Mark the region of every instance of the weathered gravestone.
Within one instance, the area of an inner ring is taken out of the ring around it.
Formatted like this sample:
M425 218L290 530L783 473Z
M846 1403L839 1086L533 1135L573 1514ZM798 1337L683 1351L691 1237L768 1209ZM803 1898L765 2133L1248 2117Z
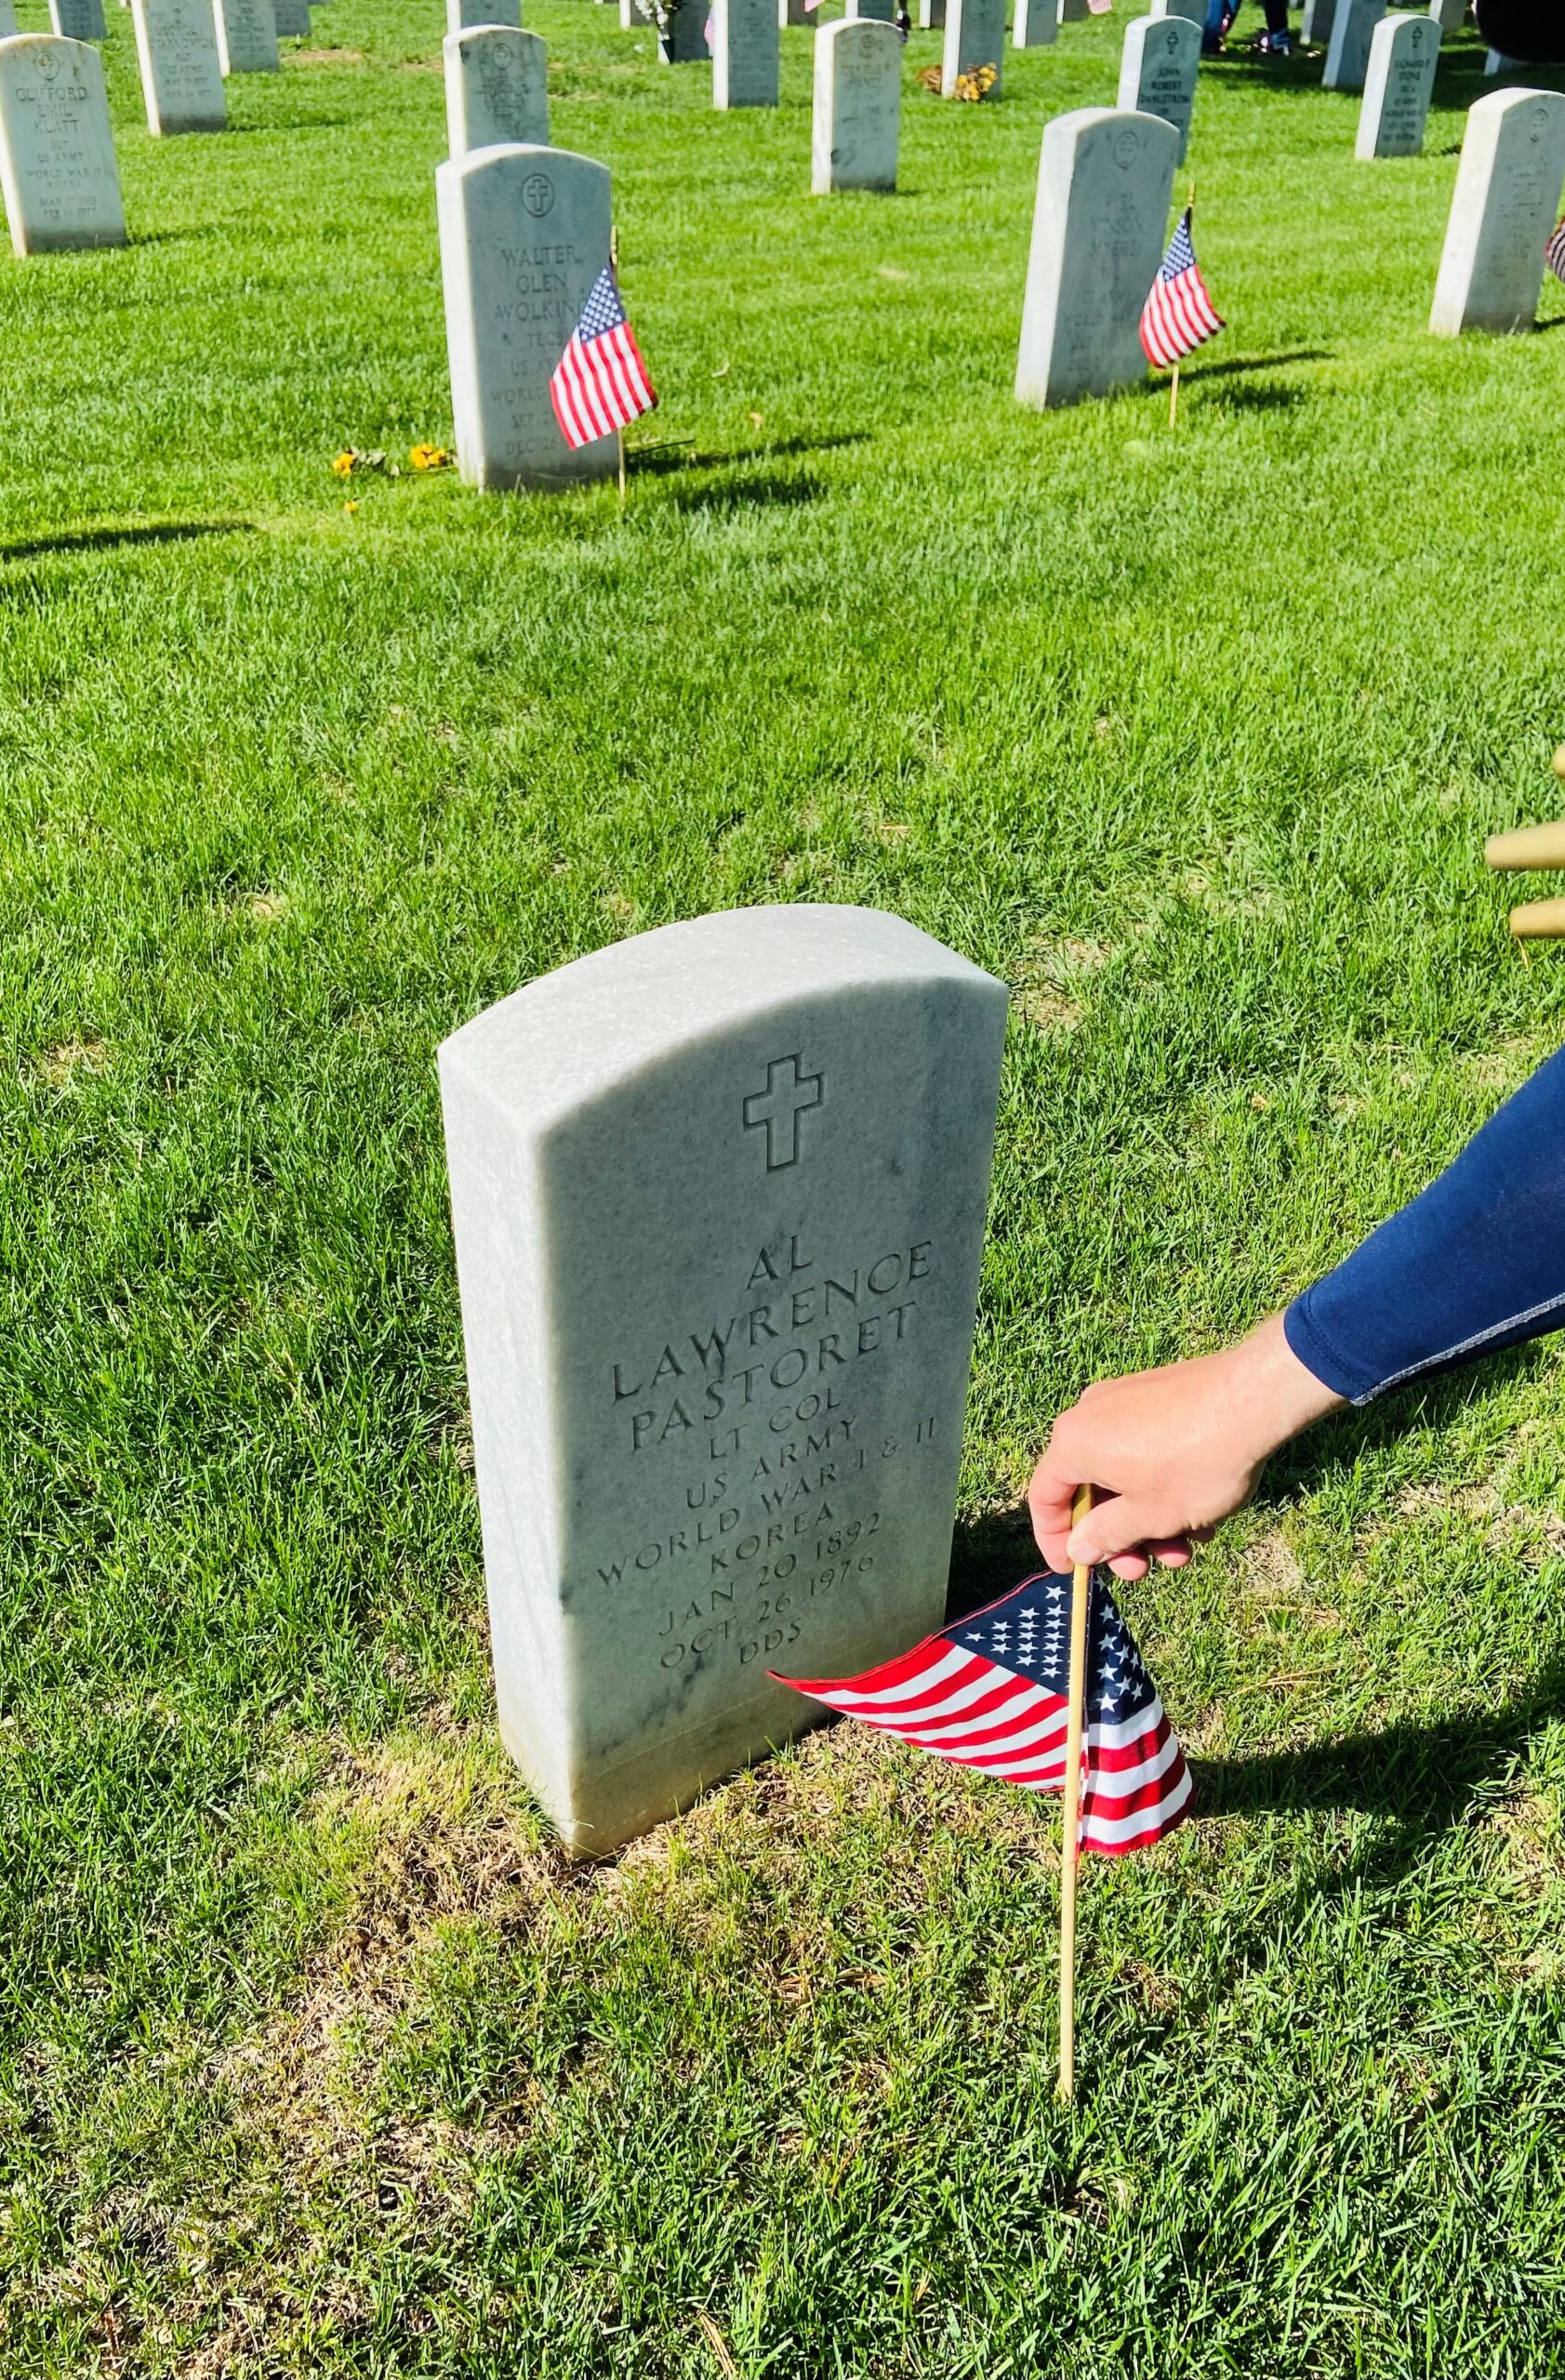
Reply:
M1555 220L1565 174L1565 95L1525 88L1482 96L1469 109L1430 320L1431 332L1454 337L1469 327L1507 333L1532 326L1542 277L1545 244Z
M1086 0L1058 0L1057 21L1061 24L1084 20L1089 13Z
M1170 14L1162 18L1144 17L1128 25L1122 48L1118 99L1121 110L1144 112L1160 117L1173 126L1179 137L1178 159L1183 160L1187 151L1200 55L1201 33L1192 20Z
M211 0L133 0L133 20L144 99L150 130L159 136L221 130L227 123L226 97L219 57Z
M1440 37L1439 24L1427 15L1400 13L1386 18L1374 28L1356 141L1356 156L1361 160L1421 153L1438 63Z
M125 245L126 232L102 66L97 47L49 34L25 34L0 41L0 181L15 255Z
M953 97L959 77L983 66L990 66L996 71L992 92L999 93L1005 44L1005 0L947 0L942 61L942 96Z
M220 68L225 78L233 73L278 72L280 63L273 0L214 0L215 25Z
M611 195L608 169L576 153L532 144L474 151L439 165L436 175L440 248L458 464L462 478L482 488L549 487L605 475L617 468L617 442L610 436L573 450L559 429L549 393L549 381L581 316L586 298L610 258Z
M1204 28L1207 13L1205 0L1151 0L1147 13L1155 18L1180 17L1193 22L1200 28Z
M844 0L844 18L851 21L878 21L895 25L895 0Z
M778 28L810 26L816 23L819 10L807 7L804 0L777 0Z
M1493 47L1486 50L1482 73L1485 78L1493 78L1515 72L1524 71L1524 62Z
M1363 88L1367 73L1370 46L1375 26L1386 12L1386 0L1340 0L1333 19L1322 78L1322 87L1357 91Z
M17 30L14 7L14 0L0 0L0 39L15 36Z
M1450 35L1460 32L1466 20L1467 0L1429 0L1428 14L1439 27L1442 34Z
M896 1653L939 1624L944 1606L1005 1008L1002 986L897 918L849 907L780 906L669 926L580 960L502 1000L443 1044L441 1077L501 1734L574 1850L607 1851L820 1715L765 1673L843 1674Z
M706 62L712 56L707 40L708 0L671 0L657 28L659 61L668 63Z
M1299 28L1302 44L1310 46L1330 47L1337 9L1337 0L1306 0Z
M946 19L946 0L919 0L917 21L921 30L943 30Z
M52 30L57 35L80 41L102 42L107 38L107 29L102 0L49 0L49 14Z
M446 35L443 46L450 154L458 157L471 150L500 144L548 144L547 47L541 36L509 26L489 25Z
M500 25L515 29L521 26L521 0L446 0L447 34L481 25Z
M779 96L780 45L775 0L711 0L711 33L713 75L712 104L718 111L755 106L776 107Z
M1058 28L1057 0L1015 0L1012 25L1012 46L1022 49L1053 45L1057 39Z
M310 0L273 0L274 19L279 38L308 38L312 31Z
M893 190L896 187L901 96L901 43L894 25L845 19L822 28L816 37L812 135L812 191L819 195L842 189Z
M1083 109L1059 115L1047 125L1043 135L1015 393L1019 402L1040 407L1062 404L1144 378L1147 365L1137 325L1161 258L1179 139L1174 127L1158 117L1107 109Z

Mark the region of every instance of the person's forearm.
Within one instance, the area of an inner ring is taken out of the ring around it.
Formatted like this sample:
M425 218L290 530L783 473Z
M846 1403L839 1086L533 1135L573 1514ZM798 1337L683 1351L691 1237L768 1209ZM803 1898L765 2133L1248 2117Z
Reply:
M1286 1310L1287 1342L1303 1366L1345 1398L1359 1404L1409 1378L1546 1332L1565 1323L1565 1051L1547 1061L1479 1133L1442 1175Z

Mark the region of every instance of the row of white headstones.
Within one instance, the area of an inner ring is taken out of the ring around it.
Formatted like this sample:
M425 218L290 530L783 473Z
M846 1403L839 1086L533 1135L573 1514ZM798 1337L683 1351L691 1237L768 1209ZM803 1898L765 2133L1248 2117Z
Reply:
M618 462L613 440L568 449L555 419L548 384L611 248L610 176L599 163L549 146L543 44L514 22L454 29L444 44L452 154L437 174L442 260L458 460L464 477L481 487L543 486L607 474ZM1127 34L1125 70L1140 105L1090 109L1054 118L1043 137L1015 389L1021 403L1046 407L1108 391L1143 375L1138 319L1162 253L1173 180L1190 121L1186 80L1149 91L1161 64L1198 55L1200 30L1182 13L1142 20ZM1565 178L1565 96L1515 88L1488 95L1470 110L1432 312L1431 331L1516 330L1533 322L1545 243ZM101 64L91 43L52 33L0 39L0 177L16 252L122 244L126 233ZM274 0L130 0L153 130L213 129L226 121L222 79L247 55L276 64ZM894 26L855 13L816 33L814 188L895 188L900 114L900 46ZM1345 0L1331 37L1340 86L1361 47L1368 82L1359 153L1386 154L1421 145L1440 29L1430 16L1383 17L1382 0ZM764 24L776 53L779 0L710 0L714 82L725 74L730 106L749 73L745 40ZM959 22L969 0L947 0L948 65L970 46ZM101 0L53 0L56 7L101 7ZM484 0L448 0L454 16Z

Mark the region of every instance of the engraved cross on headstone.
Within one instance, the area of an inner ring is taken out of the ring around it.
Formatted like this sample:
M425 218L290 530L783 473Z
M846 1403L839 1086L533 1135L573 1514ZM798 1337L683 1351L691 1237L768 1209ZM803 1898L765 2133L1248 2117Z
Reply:
M797 1132L799 1116L822 1104L823 1077L801 1075L797 1052L767 1063L766 1090L747 1095L742 1107L746 1130L765 1128L767 1170L779 1170L794 1164L798 1156Z

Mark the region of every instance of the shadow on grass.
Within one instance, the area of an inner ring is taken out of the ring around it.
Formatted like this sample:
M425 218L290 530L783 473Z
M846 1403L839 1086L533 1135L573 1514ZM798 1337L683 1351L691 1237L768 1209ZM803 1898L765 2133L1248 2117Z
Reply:
M1252 372L1277 369L1297 364L1333 360L1335 350L1310 349L1273 354L1241 356L1183 368L1181 377L1185 389L1202 381L1230 377Z
M721 477L706 484L686 487L676 484L670 488L667 500L677 509L695 514L725 515L753 507L799 507L816 500L825 492L825 483L810 474L785 476L766 472Z
M210 522L153 522L67 532L0 547L0 562L136 545L181 542L211 536L255 533L255 523L239 519Z
M768 462L795 456L831 451L868 443L870 433L859 430L816 437L799 436L723 452L696 449L693 441L651 442L644 446L628 446L627 463L635 476L673 474L699 470L719 470L729 465Z

